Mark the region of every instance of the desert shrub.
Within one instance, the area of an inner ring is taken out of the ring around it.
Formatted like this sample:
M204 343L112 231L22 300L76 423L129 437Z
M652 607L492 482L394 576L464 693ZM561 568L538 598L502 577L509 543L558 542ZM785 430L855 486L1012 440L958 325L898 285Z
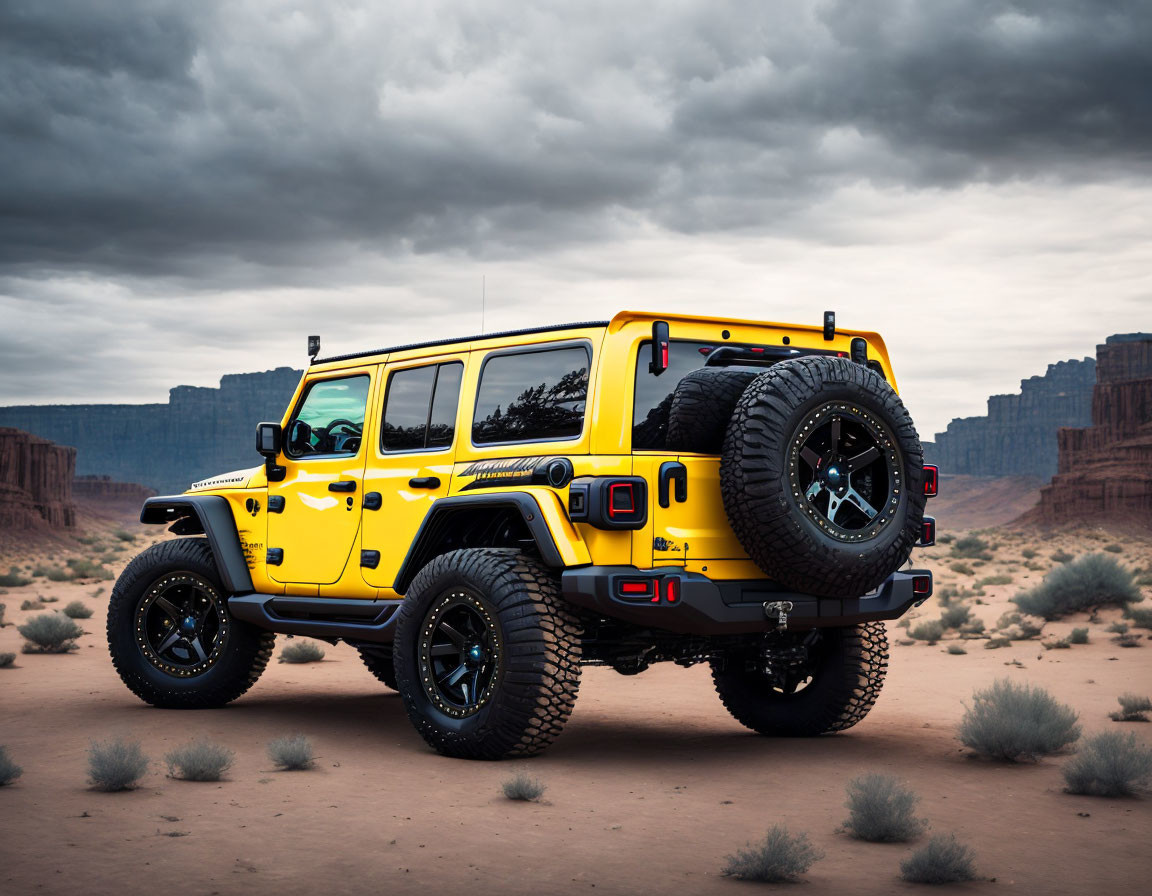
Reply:
M1058 649L1067 649L1071 647L1070 639L1065 638L1050 642L1046 642L1042 645L1045 650Z
M958 736L963 743L978 753L989 758L1014 762L1033 759L1059 751L1077 740L1080 734L1076 713L1069 707L1058 702L1043 688L1014 683L1007 679L998 679L988 688L976 692L959 725Z
M90 596L94 598L99 597L105 590L103 586L97 588L91 592Z
M94 788L101 791L111 792L135 789L140 778L148 771L149 760L144 754L138 742L115 739L107 742L93 742L88 750L89 780Z
M974 534L957 539L953 544L951 550L952 556L963 559L977 559L987 561L992 559L989 549L989 543Z
M0 668L9 668L13 666L16 658L16 654L12 652L4 652L0 654Z
M846 806L851 814L844 824L846 829L856 838L873 842L904 842L915 838L927 828L927 822L913 814L920 797L893 777L872 772L854 779L848 785Z
M1086 644L1089 640L1089 629L1086 627L1079 627L1077 628L1073 628L1069 636L1069 640L1071 644Z
M1011 576L1003 574L998 574L990 576L984 577L977 582L977 587L1011 584L1013 580Z
M951 655L966 655L967 651L965 648L957 644L949 644L946 652Z
M1123 648L1134 648L1140 646L1139 635L1129 634L1122 634L1112 639L1114 643Z
M539 799L546 790L546 785L522 771L517 771L514 775L503 783L502 788L503 794L507 799L517 801L534 801Z
M6 625L5 621L6 604L0 602L0 629Z
M1111 544L1104 545L1102 549L1105 551L1118 554L1123 552L1123 546L1117 543L1109 543Z
M970 608L964 605L957 604L949 606L942 611L940 619L940 623L944 628L953 629L957 629L969 621L971 614Z
M917 850L901 863L901 876L906 881L917 883L936 884L970 881L977 879L971 850L957 841L953 834L933 836L925 846Z
M1002 637L993 637L986 641L984 645L985 649L994 649L1011 646L1011 642L1010 639Z
M974 575L974 569L966 563L960 562L960 561L950 564L950 569L959 574L969 576Z
M980 618L973 618L959 627L959 631L964 634L970 634L977 635L982 634L985 630L985 624Z
M909 630L909 634L911 638L928 642L930 644L934 644L943 636L944 628L939 620L929 620L913 626Z
M1121 711L1111 713L1110 718L1115 721L1132 722L1149 722L1146 713L1152 711L1152 700L1145 696L1126 693L1117 698L1121 707Z
M75 640L83 635L83 630L66 616L54 613L48 613L34 617L16 629L27 641L24 647L25 653L64 653L76 648Z
M1129 630L1129 626L1127 623L1118 621L1108 626L1107 632L1121 635L1126 634Z
M45 609L46 603L38 598L34 600L25 600L21 603L20 608L21 611L32 611Z
M1136 578L1135 584L1146 587L1152 586L1152 572L1144 572Z
M1129 602L1141 600L1142 596L1134 584L1132 574L1114 559L1103 554L1088 554L1052 570L1036 588L1023 592L1012 599L1023 612L1052 619L1074 612L1093 609L1106 605L1126 606Z
M8 755L6 747L0 745L0 786L6 785L17 779L21 776L23 771L21 767L15 764Z
M1022 622L1022 617L1019 612L1011 611L1005 611L998 619L996 625L996 629L1004 629Z
M941 536L937 539L938 543L946 545L951 543L955 540L955 536L949 533Z
M92 617L93 611L82 602L78 600L71 602L63 608L62 612L68 617L74 619L86 619Z
M905 616L896 623L897 627L904 628L909 628L911 623L911 619L909 617Z
M20 574L17 567L11 567L8 573L4 574L0 574L0 587L22 587L31 583L32 580Z
M1104 732L1085 739L1078 753L1062 769L1069 793L1113 797L1133 795L1152 777L1152 750L1143 744L1133 733Z
M774 825L759 844L750 844L728 858L723 874L737 879L760 882L781 882L795 880L824 855L821 851L812 846L806 833L790 835L784 826Z
M1131 620L1131 624L1139 628L1152 629L1152 609L1147 609L1128 607L1126 610L1126 616Z
M83 558L72 558L67 561L70 573L69 578L76 578L104 580L109 580L113 578L112 572L99 563Z
M114 537L123 542L133 542L136 536L126 530L120 529L113 533Z
M57 566L37 566L33 571L33 576L44 577L51 581L60 582L67 581L72 578L70 570Z
M281 663L300 664L318 662L324 659L325 651L317 643L310 641L302 641L290 644L282 650L279 659Z
M234 754L232 750L207 741L195 741L166 754L165 759L170 777L191 781L201 781L210 782L219 781L222 776L233 764Z
M311 768L314 764L315 758L313 747L308 738L301 734L275 739L268 743L267 751L270 758L276 767L281 770L303 770Z
M1038 551L1031 548L1027 548L1022 550L1021 554L1024 559L1029 560L1033 559L1038 555Z
M1059 563L1066 563L1072 560L1074 555L1060 549L1050 555L1052 560Z

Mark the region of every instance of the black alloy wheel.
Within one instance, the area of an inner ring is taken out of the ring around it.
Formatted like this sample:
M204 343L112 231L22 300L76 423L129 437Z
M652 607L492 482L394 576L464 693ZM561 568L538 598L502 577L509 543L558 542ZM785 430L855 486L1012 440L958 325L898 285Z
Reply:
M492 615L478 597L466 590L451 590L436 601L425 616L418 647L422 681L426 695L436 707L453 718L463 718L477 713L490 698L499 669L501 650L499 631Z
M136 612L136 639L141 651L150 664L169 675L188 678L202 674L213 666L226 646L229 630L229 618L218 590L206 580L189 572L175 572L161 577L148 589Z

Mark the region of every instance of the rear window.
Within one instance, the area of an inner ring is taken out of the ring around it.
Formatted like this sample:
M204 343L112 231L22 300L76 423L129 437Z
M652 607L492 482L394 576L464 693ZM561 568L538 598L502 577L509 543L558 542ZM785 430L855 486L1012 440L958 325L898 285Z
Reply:
M671 340L669 347L669 367L658 378L648 370L651 359L651 341L641 343L636 362L632 440L632 450L664 450L669 408L674 390L680 380L688 373L703 366L706 358L700 349L714 347L716 343L678 340Z
M568 346L559 348L491 355L487 359L482 370L475 407L472 440L475 445L514 442L529 442L577 438L582 432L586 403L591 355L587 346Z

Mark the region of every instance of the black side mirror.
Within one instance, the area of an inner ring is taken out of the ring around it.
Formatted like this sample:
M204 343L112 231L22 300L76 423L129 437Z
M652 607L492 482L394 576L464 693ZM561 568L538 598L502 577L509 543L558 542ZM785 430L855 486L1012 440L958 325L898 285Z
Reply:
M652 357L649 367L651 374L658 376L667 370L669 363L669 347L670 339L668 323L664 321L655 321L652 326L652 338L651 343Z
M280 424L264 422L257 425L256 434L256 442L257 452L266 458L273 460L280 454L282 443L282 429Z

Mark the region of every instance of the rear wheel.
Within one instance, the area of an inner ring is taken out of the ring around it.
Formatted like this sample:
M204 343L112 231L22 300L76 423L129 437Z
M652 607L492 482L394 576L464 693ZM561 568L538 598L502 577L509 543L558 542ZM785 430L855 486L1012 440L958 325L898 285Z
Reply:
M773 736L808 737L844 730L853 726L865 717L877 699L887 671L888 643L883 622L871 622L849 627L819 629L808 649L806 663L774 669L757 657L732 655L712 660L714 684L723 704L737 721L760 734Z
M383 645L379 647L360 647L359 651L362 661L375 678L394 691L398 690L393 658L393 651L391 645Z
M513 550L473 549L455 551L433 559L416 577L401 608L394 645L397 683L411 722L430 745L444 755L475 760L534 755L547 747L561 732L573 708L579 683L580 640L578 624L561 600L555 576L542 564Z
M108 607L107 632L110 653L117 672L131 691L151 705L172 708L211 708L225 705L245 693L262 673L272 652L275 635L231 618L211 551L205 539L189 538L165 542L145 550L128 565L113 588Z

